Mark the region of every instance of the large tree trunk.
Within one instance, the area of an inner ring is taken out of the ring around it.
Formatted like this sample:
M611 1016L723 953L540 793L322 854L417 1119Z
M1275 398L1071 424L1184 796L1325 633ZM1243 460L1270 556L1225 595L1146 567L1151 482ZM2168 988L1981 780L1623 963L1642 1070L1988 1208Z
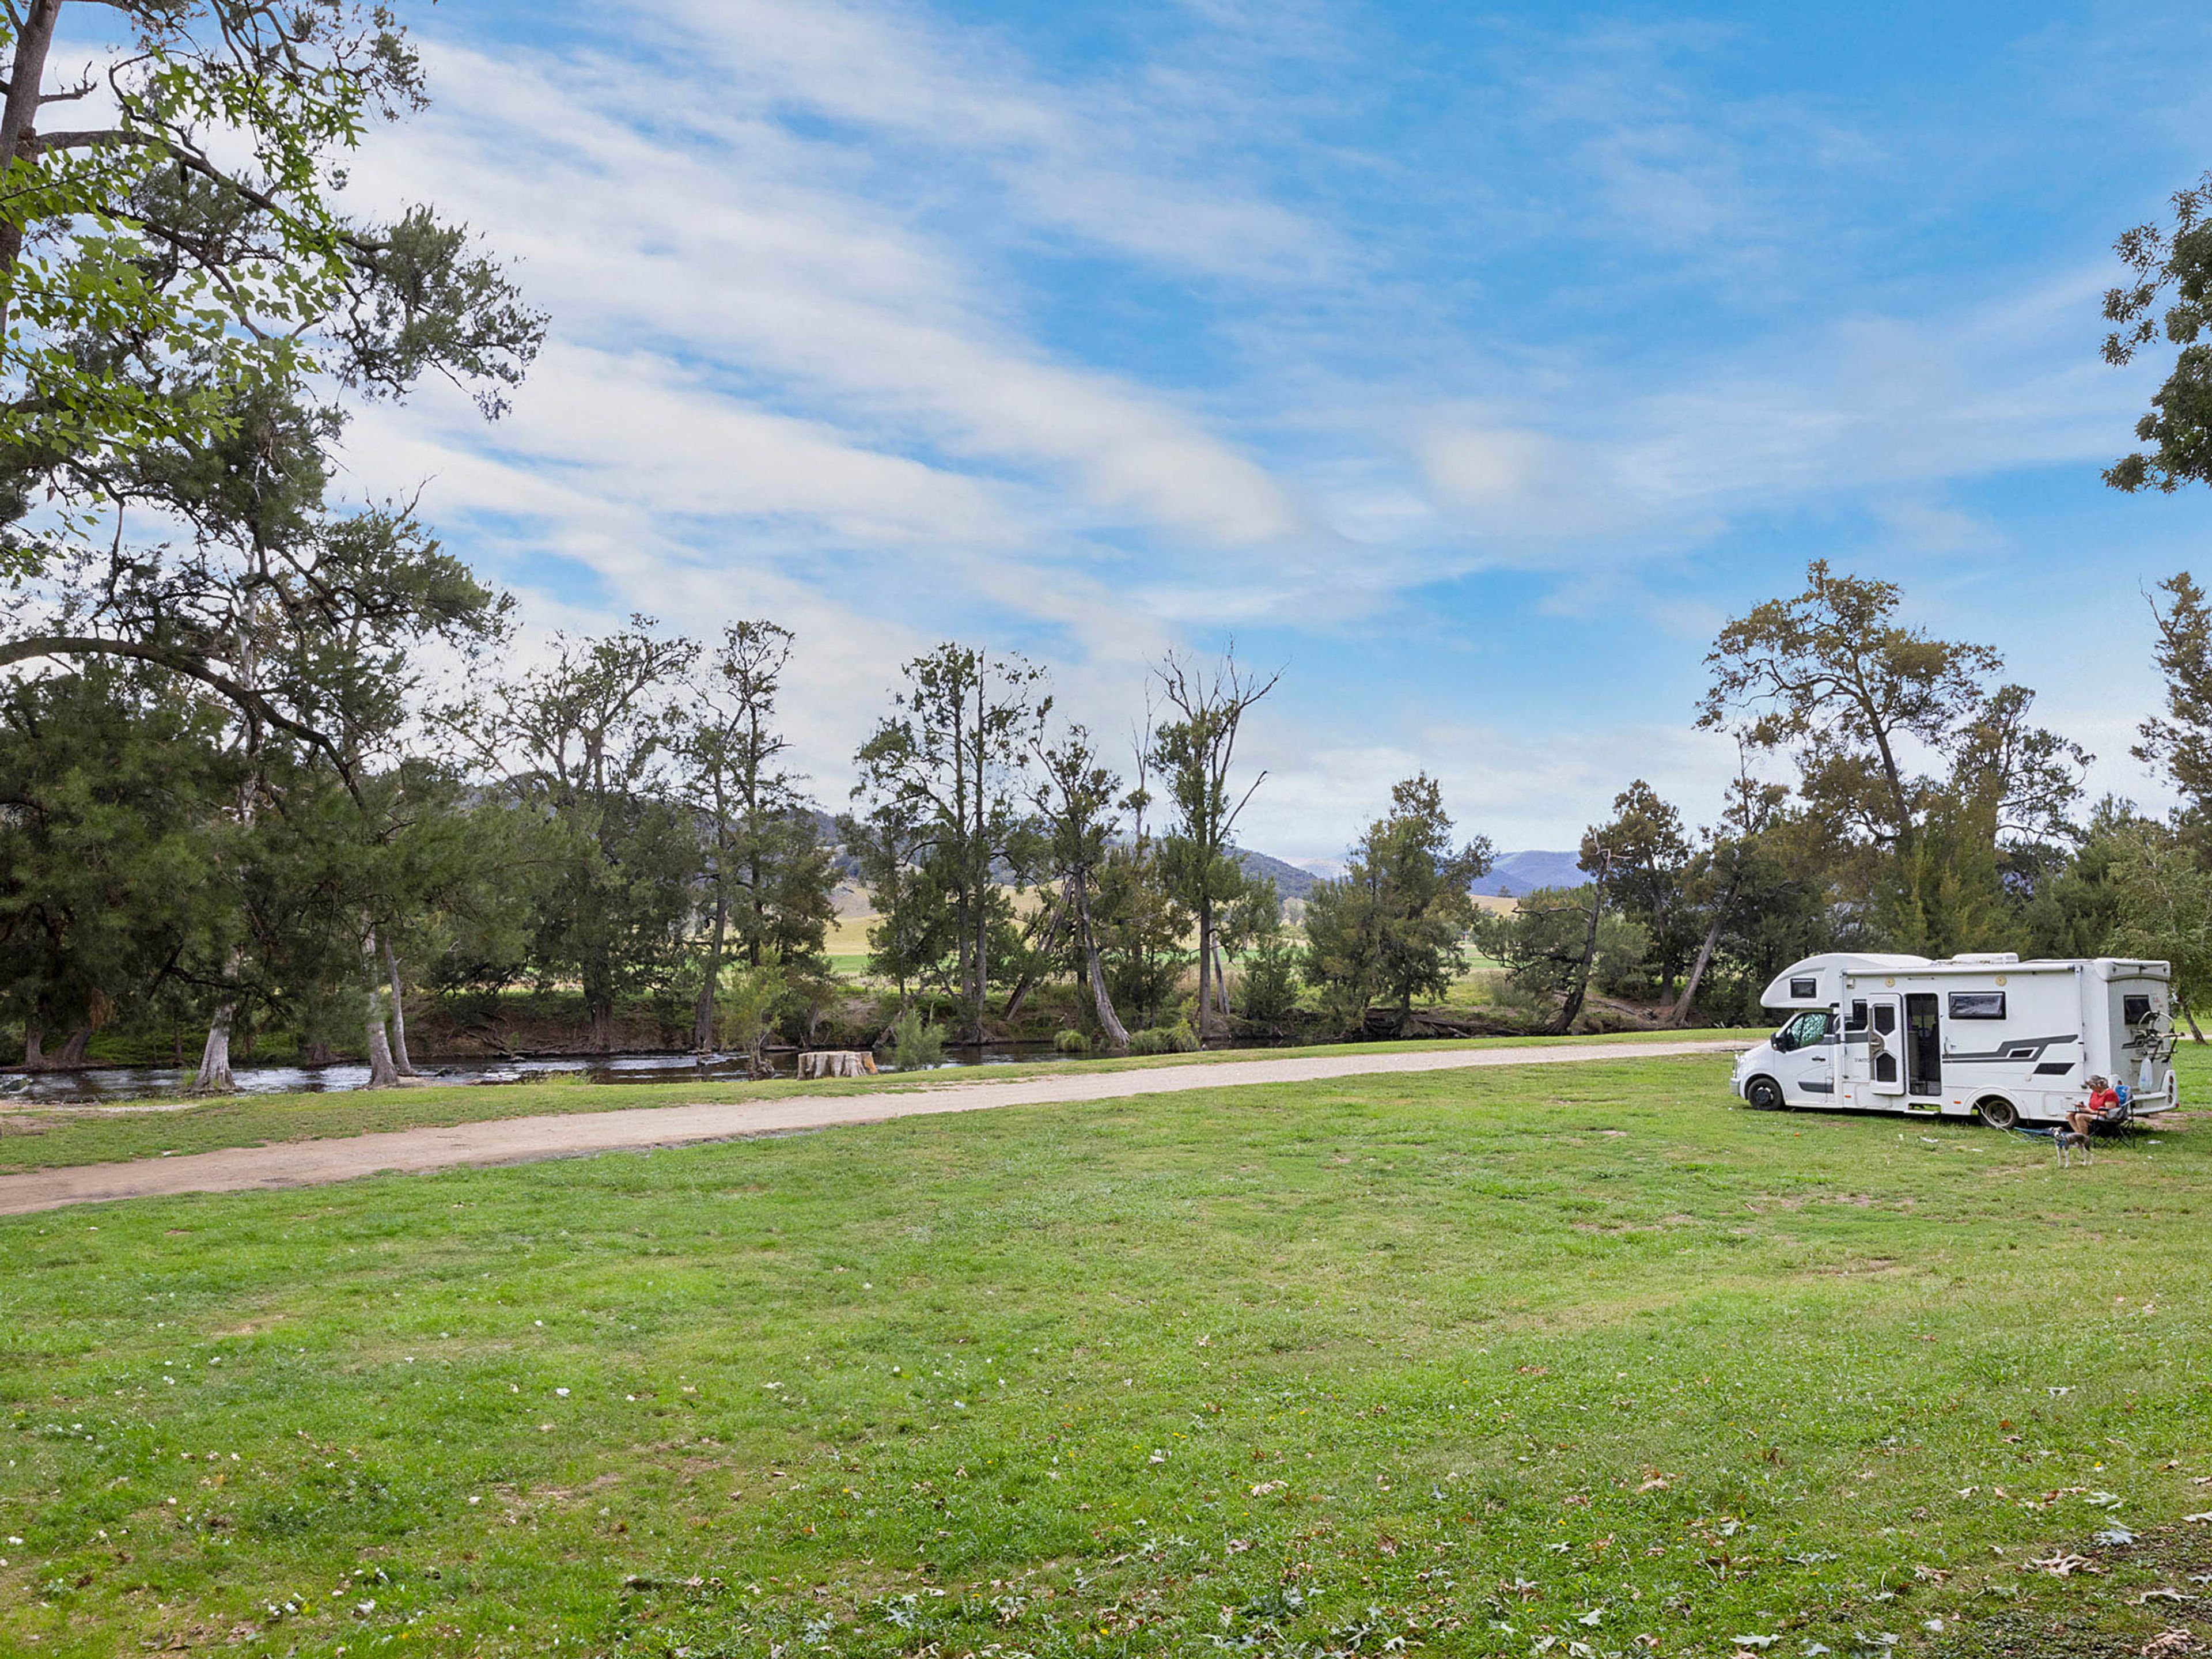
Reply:
M2182 1009L2183 1016L2194 1042L2202 1045L2207 1040L2204 1033L2200 1027L2192 1010L2184 1004Z
M237 1005L234 1000L220 1004L211 1017L200 1063L191 1090L196 1093L231 1092L235 1087L231 1065L230 1045ZM243 965L243 947L234 945L226 961L225 983L234 985Z
M42 1023L34 1018L26 1026L23 1069L29 1072L39 1072L48 1068L43 1048L44 1028Z
M1224 951L1217 944L1214 953L1216 1003L1223 1021L1224 1034L1232 1018L1229 998L1229 971Z
M702 987L695 1007L694 1053L703 1056L714 1048L716 1002L719 975L724 952L728 908L726 889L718 872L715 916Z
M374 1090L398 1086L398 1075L388 1037L383 992L373 985L367 995L366 1032L370 1072L367 1087Z
M1048 919L1045 933L1036 952L1037 957L1048 959L1059 937L1068 906L1068 895L1074 878L1071 876ZM1034 963L1024 971L1010 998L1005 1018L1009 1028L1018 1020L1022 1009L1039 975Z
M33 0L21 16L21 26L16 33L3 113L0 113L0 171L6 170L33 138L45 70L62 0ZM11 273L20 260L25 227L12 222L0 225L0 274ZM0 334L7 331L9 317L5 289L0 289Z
M1718 937L1723 926L1740 878L1740 872L1732 875L1716 906L1715 911L1680 996L1668 1017L1668 1024L1678 1026L1684 1024L1693 1006L1697 992L1716 949Z
M227 1002L217 1006L211 1018L199 1064L191 1091L196 1093L232 1092L235 1088L230 1059L230 1037L235 1014L235 1004Z
M1106 983L1094 930L1088 912L1086 890L1079 883L1076 890L1076 924L1080 931L1087 972L1092 991L1095 1010L1103 1032L1116 1049L1128 1047L1129 1036L1113 1006Z
M366 985L365 1026L370 1073L367 1086L372 1090L397 1086L399 1077L388 1033L389 1013L386 994L380 981L380 932L371 923L362 941L362 963Z
M57 1066L65 1068L82 1066L93 1027L88 1024L83 1024L73 1030L54 1063Z
M404 1021L403 981L395 952L387 932L380 935L381 955L391 999L390 1033L392 1054L398 1073L404 1076L417 1075L409 1053Z
M1210 1020L1211 961L1212 944L1212 915L1211 900L1202 896L1200 903L1199 975L1196 1035L1198 1045L1201 1049L1205 1047Z
M1582 956L1553 1030L1559 1035L1569 1034L1583 1006L1594 961L1604 896L1604 872L1601 867L1592 884L1592 896Z

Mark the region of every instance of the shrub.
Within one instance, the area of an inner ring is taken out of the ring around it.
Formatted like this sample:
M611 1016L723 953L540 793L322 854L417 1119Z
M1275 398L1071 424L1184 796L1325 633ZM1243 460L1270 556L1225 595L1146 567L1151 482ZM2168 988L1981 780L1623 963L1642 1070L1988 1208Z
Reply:
M896 1069L903 1071L931 1068L942 1061L945 1040L942 1029L927 1022L920 1009L910 1007L900 1014L892 1025L892 1061Z
M1294 1012L1298 988L1297 949L1284 939L1278 937L1267 939L1248 951L1240 963L1244 1018L1264 1024L1281 1018Z
M1183 1019L1170 1026L1157 1026L1139 1030L1131 1034L1128 1052L1134 1054L1153 1054L1195 1051L1198 1047L1197 1037L1188 1020Z
M1072 1029L1063 1029L1055 1036L1054 1047L1058 1053L1073 1055L1088 1054L1091 1046L1089 1039L1083 1032Z
M763 1052L790 992L787 976L780 963L770 961L754 968L738 963L723 964L716 1011L724 1045L744 1051L751 1075L763 1078L769 1073Z

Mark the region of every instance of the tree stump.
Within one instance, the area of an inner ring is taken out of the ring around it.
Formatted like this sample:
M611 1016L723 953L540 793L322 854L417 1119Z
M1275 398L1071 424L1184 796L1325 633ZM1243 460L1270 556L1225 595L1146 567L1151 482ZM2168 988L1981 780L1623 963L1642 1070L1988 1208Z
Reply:
M804 1051L798 1058L798 1076L802 1080L851 1078L875 1074L878 1070L872 1054L865 1051L839 1050Z

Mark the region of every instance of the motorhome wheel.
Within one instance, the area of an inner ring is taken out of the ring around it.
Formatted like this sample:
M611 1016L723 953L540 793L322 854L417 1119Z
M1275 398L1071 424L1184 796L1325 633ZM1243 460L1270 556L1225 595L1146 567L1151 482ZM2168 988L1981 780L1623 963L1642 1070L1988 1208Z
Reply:
M2015 1127L2019 1121L2019 1113L2013 1103L2000 1097L1991 1097L1977 1103L1976 1111L1982 1121L1992 1127L2002 1130Z
M1781 1109L1785 1103L1781 1089L1772 1079L1763 1076L1753 1079L1747 1085L1744 1097L1748 1106L1753 1110L1770 1111Z

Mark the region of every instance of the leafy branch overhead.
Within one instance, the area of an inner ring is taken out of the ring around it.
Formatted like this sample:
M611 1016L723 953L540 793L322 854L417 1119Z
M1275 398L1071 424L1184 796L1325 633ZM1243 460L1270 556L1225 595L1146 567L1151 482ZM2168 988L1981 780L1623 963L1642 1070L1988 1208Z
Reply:
M204 445L234 424L260 390L319 376L368 398L397 397L431 374L465 388L495 415L538 349L544 323L467 232L419 204L384 223L343 212L344 161L371 125L424 107L418 58L389 10L343 0L311 0L281 9L234 0L141 0L96 6L85 0L32 0L0 22L9 65L0 118L0 451L8 520L19 523L42 492L67 513L109 501L118 470L162 445ZM64 15L87 19L83 48L100 61L73 82L53 84ZM17 532L7 549L16 573L39 569L53 551L53 535ZM83 125L43 125L42 112L61 103L97 113Z
M2161 337L2179 349L2167 378L2151 398L2151 409L2136 423L2136 436L2151 449L2123 457L2103 473L2107 484L2131 492L2149 485L2169 493L2185 482L2212 483L2212 344L2202 337L2212 319L2212 171L2195 185L2175 193L2172 228L2148 223L2128 229L2115 242L2115 251L2133 273L2131 280L2106 291L2104 318L2117 326L2105 337L2104 357L2114 366L2125 365Z

